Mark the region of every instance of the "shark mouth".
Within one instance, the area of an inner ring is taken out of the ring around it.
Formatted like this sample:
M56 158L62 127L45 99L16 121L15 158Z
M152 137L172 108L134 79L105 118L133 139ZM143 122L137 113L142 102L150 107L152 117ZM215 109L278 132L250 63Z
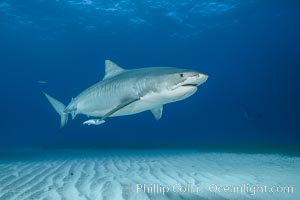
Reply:
M182 87L196 87L199 85L195 83L179 83L179 84L173 87L172 87L171 91L172 90Z
M206 81L207 77L206 75L201 74L198 74L188 77L184 80L180 82L176 85L172 87L171 86L171 90L172 90L182 87L197 87L202 84L202 83Z
M197 87L197 84L184 84L182 85L180 86L190 86Z

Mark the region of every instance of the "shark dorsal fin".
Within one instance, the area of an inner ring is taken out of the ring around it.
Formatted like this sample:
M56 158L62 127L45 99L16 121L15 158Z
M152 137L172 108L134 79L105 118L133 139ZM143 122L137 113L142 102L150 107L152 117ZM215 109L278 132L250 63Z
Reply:
M106 79L114 76L126 70L122 68L110 60L105 60L105 75L103 79Z

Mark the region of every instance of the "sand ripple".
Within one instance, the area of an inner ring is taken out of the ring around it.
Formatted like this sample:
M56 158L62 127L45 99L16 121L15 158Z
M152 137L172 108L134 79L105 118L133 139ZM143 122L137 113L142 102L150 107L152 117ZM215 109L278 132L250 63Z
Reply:
M181 199L193 200L258 199L279 199L300 199L300 158L278 155L219 153L207 153L192 151L177 152L169 151L119 152L106 153L93 151L92 153L87 152L83 155L53 156L41 159L30 159L23 161L0 161L0 200L7 200L124 200L130 199L143 200L172 200ZM269 188L273 186L288 186L293 187L293 192L258 192L254 194L250 192L212 192L209 187L213 184L220 186L242 186L246 184L250 186L265 185ZM150 187L156 185L167 187L171 190L163 194L158 191L146 192L136 189L140 183ZM176 192L171 189L176 185L186 186L190 185L198 187L199 191Z

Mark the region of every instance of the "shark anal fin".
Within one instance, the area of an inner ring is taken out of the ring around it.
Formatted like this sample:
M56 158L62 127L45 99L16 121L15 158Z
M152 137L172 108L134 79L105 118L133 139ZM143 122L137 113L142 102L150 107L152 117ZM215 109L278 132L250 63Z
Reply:
M151 109L151 111L157 121L158 120L162 117L163 108L162 104L161 106Z
M78 114L74 111L72 112L71 113L72 118L73 120L76 116Z
M125 101L110 111L104 115L101 119L102 120L106 119L107 118L119 110L141 99L140 98L140 97L136 98L130 99L126 101Z

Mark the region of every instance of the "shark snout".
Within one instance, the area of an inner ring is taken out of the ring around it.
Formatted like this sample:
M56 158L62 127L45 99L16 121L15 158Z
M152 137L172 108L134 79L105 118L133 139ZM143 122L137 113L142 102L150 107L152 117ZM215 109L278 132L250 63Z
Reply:
M198 86L202 84L207 81L208 77L208 75L200 73L196 73L194 74L185 81L188 82L193 83Z
M173 90L180 87L197 87L207 81L208 77L208 75L193 71L192 72L188 72L182 73L180 75L181 79L179 80L180 82L175 85L173 85L170 87L172 91Z
M208 78L208 75L199 73L198 75L199 79L203 80L202 81L202 83L206 82Z

